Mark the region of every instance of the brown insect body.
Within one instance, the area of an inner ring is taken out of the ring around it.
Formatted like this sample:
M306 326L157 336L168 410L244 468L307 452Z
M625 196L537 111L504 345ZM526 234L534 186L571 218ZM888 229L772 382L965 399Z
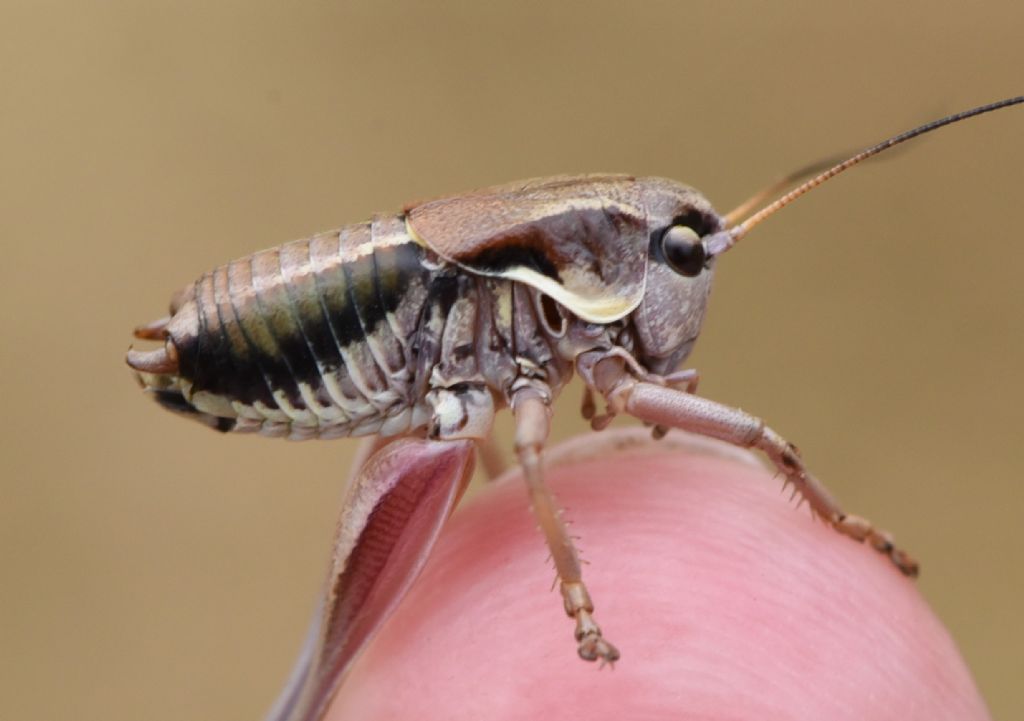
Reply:
M166 334L165 356L158 373L137 354L128 360L164 407L188 414L215 428L298 438L404 434L429 425L431 437L479 437L487 434L494 409L508 404L518 377L540 377L554 394L566 383L579 353L625 347L655 372L669 372L686 357L698 333L710 281L710 268L697 279L684 278L667 267L656 240L674 222L684 219L704 234L721 228L721 220L696 191L669 180L623 176L583 176L527 181L409 207L402 215L386 216L253 254L207 273L176 297L168 322L151 326L148 334Z
M1024 102L1024 95L961 112L895 136L828 168L741 221L751 201L722 219L699 193L671 180L622 176L557 177L511 184L407 207L404 212L281 246L216 268L174 298L170 317L137 329L136 336L165 342L158 351L129 351L128 363L162 404L221 430L253 431L296 439L378 434L370 453L358 463L341 510L327 590L294 674L267 721L321 720L346 669L414 580L472 472L474 443L484 450L496 409L511 406L516 422L515 448L532 505L555 565L565 611L573 619L579 657L613 663L620 655L598 627L576 549L543 478L540 457L550 430L550 403L575 371L587 386L583 412L597 430L618 414L628 414L655 426L655 436L672 427L761 451L819 518L839 532L880 552L907 576L917 575L917 564L868 520L848 514L805 467L794 446L755 416L696 395L697 373L679 370L700 331L716 258L771 214L840 172L901 142L951 123ZM813 166L782 181L783 187L818 170ZM608 410L598 416L593 397L603 397Z

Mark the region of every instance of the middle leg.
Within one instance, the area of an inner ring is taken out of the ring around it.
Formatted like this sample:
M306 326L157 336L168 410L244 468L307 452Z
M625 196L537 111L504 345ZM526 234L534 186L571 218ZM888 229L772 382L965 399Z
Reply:
M527 387L517 392L512 403L516 424L516 450L528 488L532 507L543 532L556 568L566 613L576 621L575 636L578 643L578 655L585 660L612 663L620 657L619 651L603 637L601 629L593 618L594 606L583 580L579 556L541 472L541 452L550 429L550 409L544 396L535 389Z

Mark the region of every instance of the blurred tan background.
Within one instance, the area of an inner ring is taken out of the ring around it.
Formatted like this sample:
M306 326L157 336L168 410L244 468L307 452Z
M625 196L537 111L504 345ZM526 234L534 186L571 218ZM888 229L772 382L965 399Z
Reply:
M942 114L1024 91L1024 6L1020 2L897 4L658 2L493 3L7 2L0 5L0 392L3 397L0 537L0 717L15 719L259 719L293 661L320 579L352 442L296 443L216 434L167 414L141 395L122 362L133 325L163 315L170 293L206 269L240 254L399 207L406 201L529 176L594 170L669 175L696 185L724 211L772 178L820 157L874 141ZM707 326L694 358L704 394L762 415L801 446L810 465L850 507L891 529L925 564L920 586L958 641L996 718L1021 718L1024 662L1021 410L1024 405L1024 251L1017 217L1024 180L1024 108L944 130L894 158L852 172L773 219L721 263ZM579 431L576 392L561 405L561 436Z

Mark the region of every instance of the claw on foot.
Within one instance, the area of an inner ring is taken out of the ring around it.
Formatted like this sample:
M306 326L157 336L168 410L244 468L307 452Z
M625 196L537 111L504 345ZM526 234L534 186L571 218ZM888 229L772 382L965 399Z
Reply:
M905 552L896 548L892 548L889 552L889 557L902 573L911 578L916 578L919 574L919 564Z
M885 532L879 531L872 526L870 522L857 516L847 515L834 520L835 527L844 534L857 541L866 542L879 553L885 554L900 571L905 575L912 578L917 576L919 572L919 565L904 551L895 547L891 535Z
M602 667L606 664L612 664L620 658L620 651L603 637L600 629L589 612L582 609L576 613L576 624L575 637L578 642L578 654L581 659L588 661L600 661Z
M620 657L619 650L600 636L589 635L579 640L578 654L581 659L588 661L600 661L600 668L607 664L612 666Z

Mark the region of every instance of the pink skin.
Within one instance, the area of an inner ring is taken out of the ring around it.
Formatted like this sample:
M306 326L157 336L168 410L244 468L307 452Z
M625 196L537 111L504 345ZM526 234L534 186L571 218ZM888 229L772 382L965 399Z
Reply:
M613 670L576 659L571 620L564 616L543 541L527 508L523 482L508 476L458 510L443 534L425 570L401 606L352 669L326 718L482 720L585 719L589 721L648 719L969 720L990 718L952 640L916 590L885 558L813 521L805 507L797 512L772 474L733 454L729 459L706 444L696 452L665 443L583 456L587 460L548 464L547 477L570 521L586 560L584 576L596 604L595 618L623 654Z

